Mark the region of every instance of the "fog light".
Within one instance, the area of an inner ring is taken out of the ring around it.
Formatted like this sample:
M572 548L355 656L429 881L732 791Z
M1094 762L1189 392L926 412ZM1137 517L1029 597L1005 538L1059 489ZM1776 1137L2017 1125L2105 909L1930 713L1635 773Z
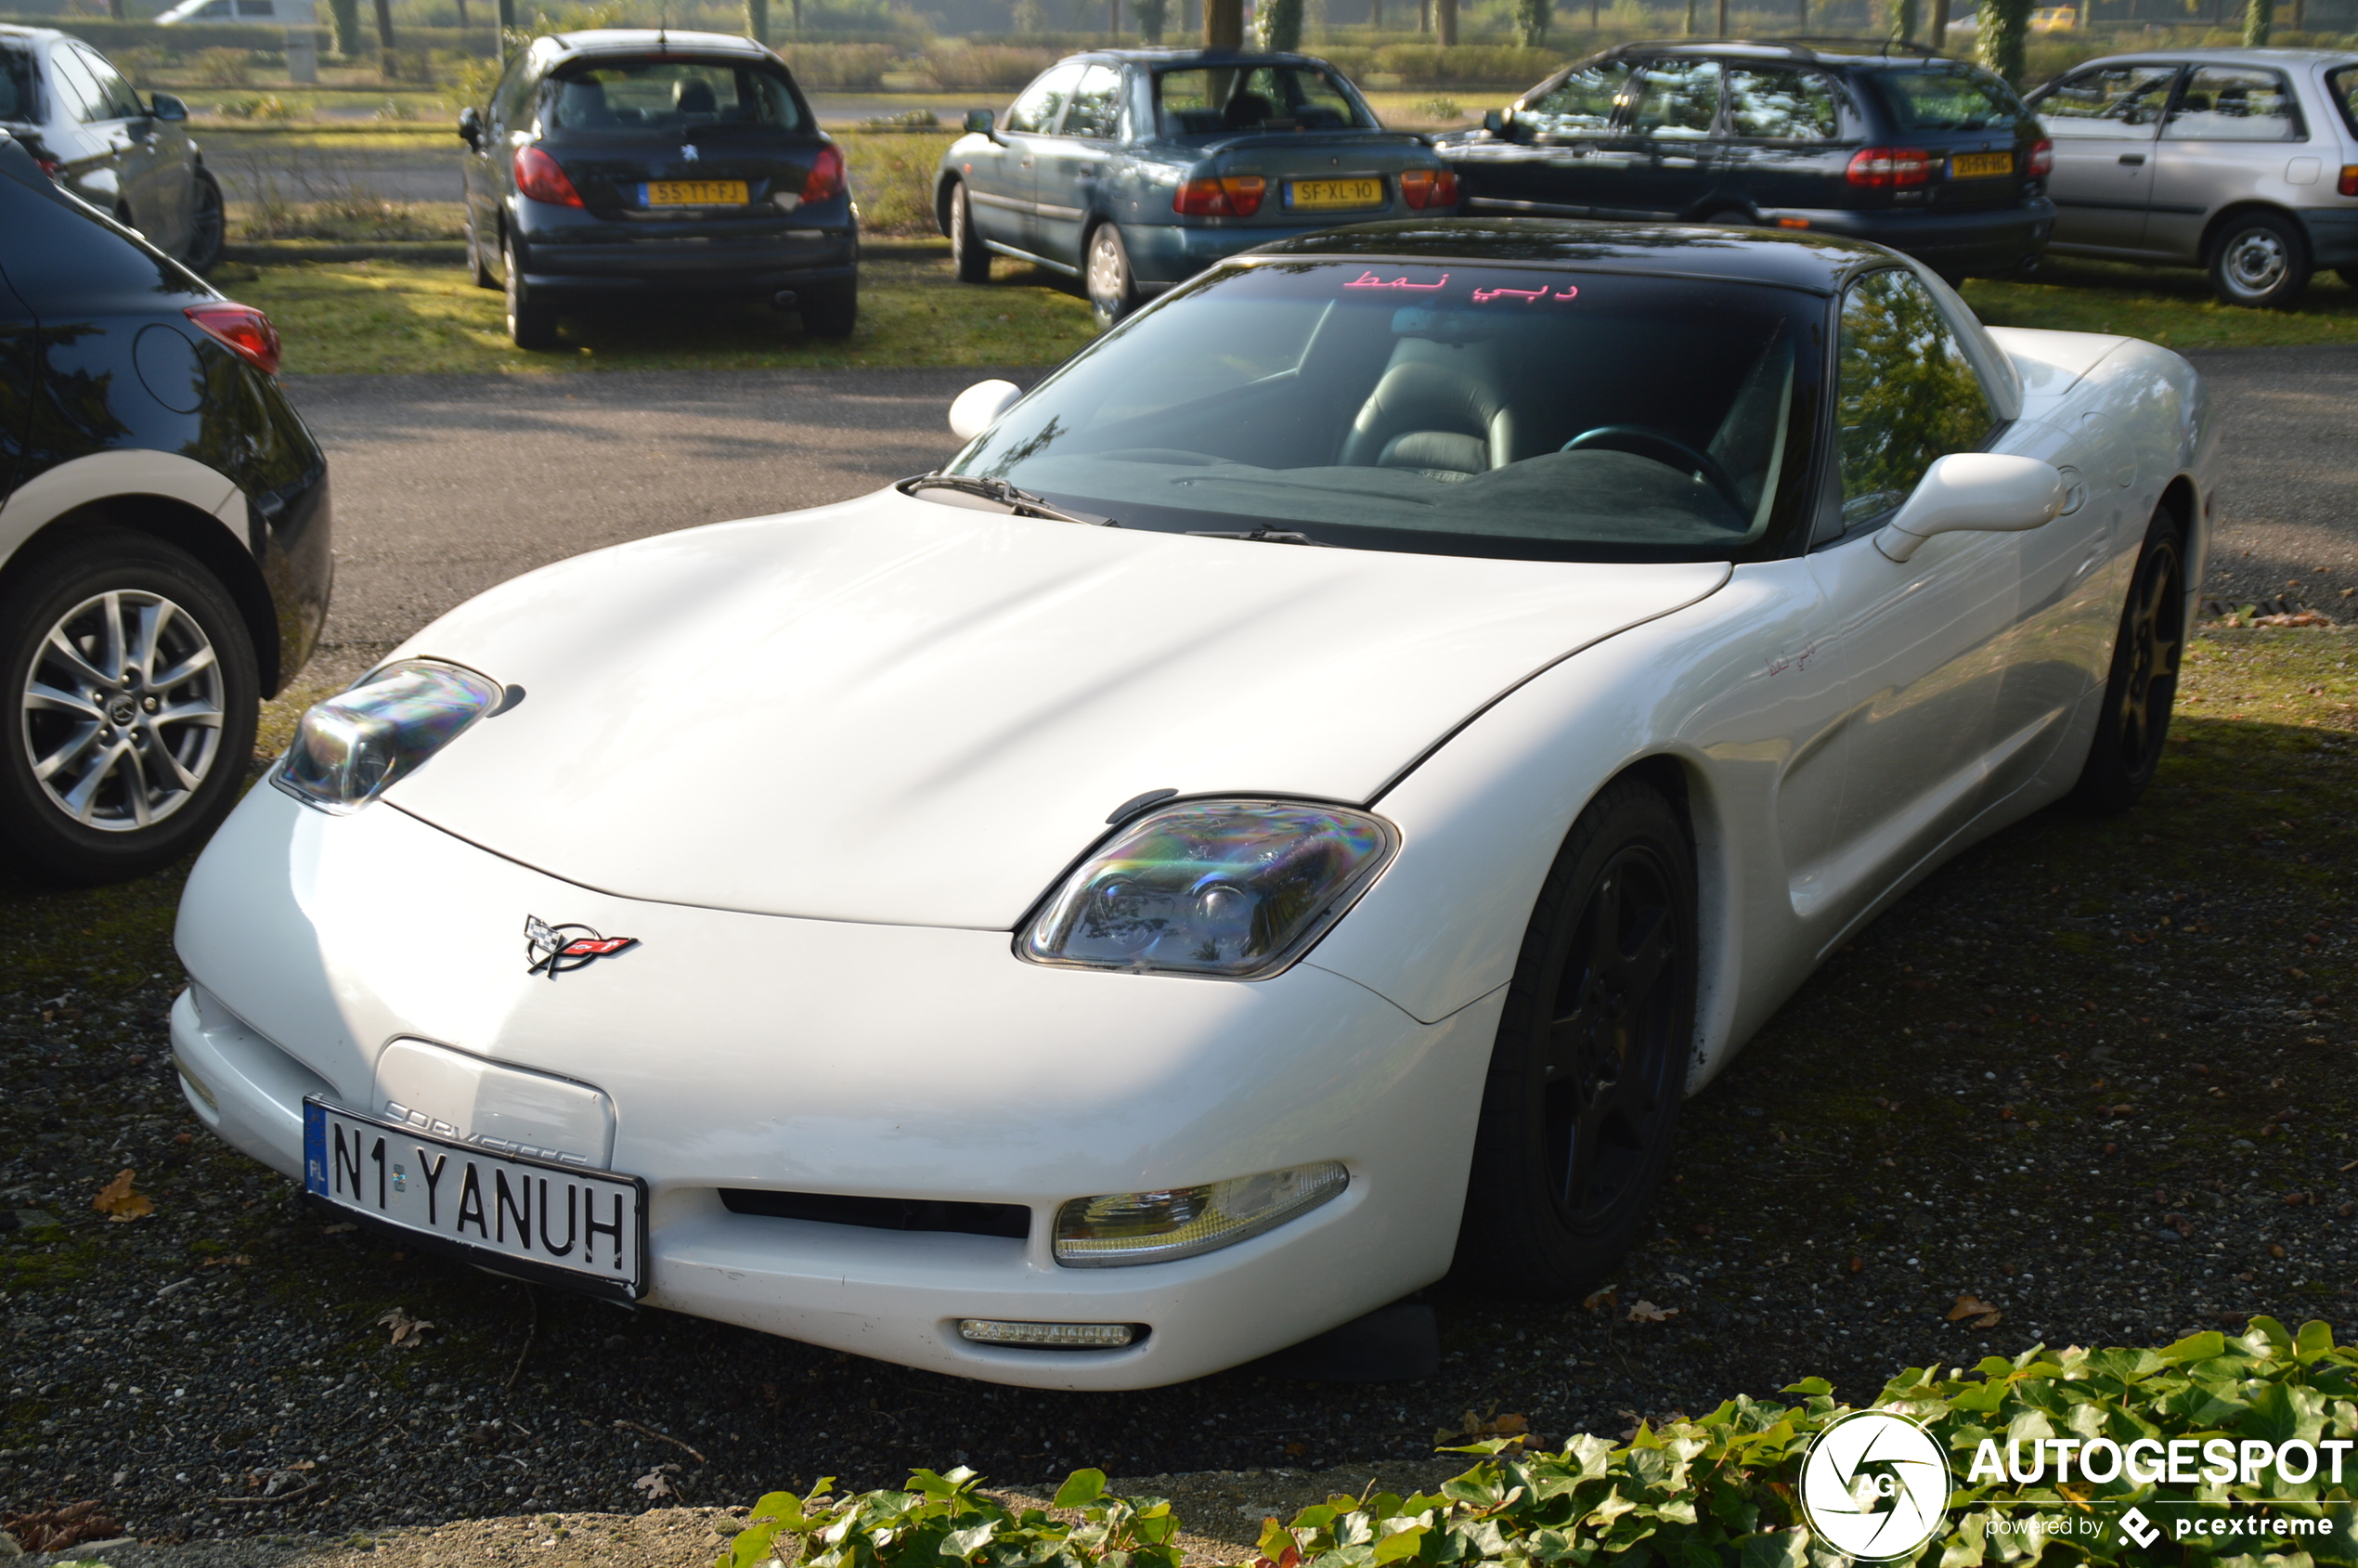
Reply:
M1051 1348L1121 1348L1131 1344L1136 1336L1129 1324L1080 1324L972 1319L963 1319L959 1326L961 1337L969 1341Z
M1340 1161L1324 1162L1180 1189L1102 1196L1069 1201L1058 1212L1054 1246L1056 1260L1068 1267L1102 1267L1170 1261L1199 1254L1255 1237L1340 1195L1348 1185L1348 1172Z

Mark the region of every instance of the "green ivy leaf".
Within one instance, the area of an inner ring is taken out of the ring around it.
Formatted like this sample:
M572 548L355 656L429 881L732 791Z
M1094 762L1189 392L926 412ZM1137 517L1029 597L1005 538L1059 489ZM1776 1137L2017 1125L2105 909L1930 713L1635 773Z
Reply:
M1103 1471L1094 1469L1085 1469L1071 1472L1054 1498L1054 1506L1060 1508L1083 1508L1104 1496L1107 1479Z

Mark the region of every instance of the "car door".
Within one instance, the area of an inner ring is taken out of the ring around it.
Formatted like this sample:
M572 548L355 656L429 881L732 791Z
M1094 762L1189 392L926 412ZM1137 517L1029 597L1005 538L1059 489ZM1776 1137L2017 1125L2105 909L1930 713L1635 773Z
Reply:
M110 215L133 214L128 137L71 43L60 42L50 46L45 63L52 107L52 151L63 162L63 186Z
M2173 62L2132 62L2093 65L2069 74L2032 104L2053 143L2054 165L2048 191L2058 211L2053 239L2054 245L2124 252L2143 250L2154 186L2156 137L2181 66Z
M507 122L513 118L531 68L528 55L519 55L509 66L484 110L474 139L462 158L462 186L467 219L486 264L496 266L500 237L500 213L504 196L497 162L507 156Z
M978 231L986 239L1031 254L1037 251L1037 163L1043 145L1051 139L1066 103L1084 69L1083 62L1070 61L1056 66L1026 87L1010 109L992 151L978 153L967 174L969 201Z
M1116 152L1122 109L1122 75L1118 67L1093 62L1083 69L1070 94L1054 135L1040 138L1035 145L1034 191L1037 253L1048 260L1078 268L1082 262L1082 246L1091 214L1100 209L1099 183Z
M1848 772L1828 876L1829 893L1856 909L1889 888L1979 811L1997 739L1993 730L2021 582L2019 534L1972 531L1937 536L1903 564L1883 556L1872 537L1938 456L1982 447L1995 424L1991 403L1933 296L1911 270L1870 272L1851 284L1842 302L1836 372L1837 466L1845 533L1821 551L1820 569L1846 654Z
M162 158L155 121L128 82L102 57L81 44L67 44L55 52L80 71L93 116L90 128L109 141L119 185L119 206L129 208L135 225L150 242L168 252L179 248L185 237L188 194Z
M32 412L37 395L37 322L28 304L11 287L4 275L0 275L0 504L4 502L21 478ZM12 181L0 176L0 219L5 219L9 209L37 199Z
M1644 67L1624 136L1617 139L1632 160L1623 184L1626 200L1615 207L1632 215L1678 216L1692 214L1705 203L1718 177L1717 132L1724 71L1719 60L1679 56L1652 60ZM1599 215L1612 215L1601 203Z
M1833 83L1820 71L1798 67L1730 61L1724 88L1727 103L1716 198L1759 212L1818 205L1829 181L1842 178L1845 160L1834 149L1842 134L1839 103Z
M1576 68L1531 93L1513 106L1499 136L1452 150L1466 193L1467 212L1521 213L1543 215L1587 215L1601 202L1610 205L1632 162L1626 153L1605 151L1636 72L1633 61L1605 58Z
M2231 202L2253 197L2260 186L2287 180L2292 155L2287 144L2306 142L2309 136L2289 82L2278 70L2246 65L2198 64L2191 67L2163 123L2155 155L2154 191L2144 247L2183 262L2199 263L2208 217ZM2309 182L2314 187L2319 170L2312 168Z

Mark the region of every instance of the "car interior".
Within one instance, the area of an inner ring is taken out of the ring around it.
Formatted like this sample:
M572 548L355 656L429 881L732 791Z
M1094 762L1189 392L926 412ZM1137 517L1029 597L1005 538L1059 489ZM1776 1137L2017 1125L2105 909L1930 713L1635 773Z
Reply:
M743 70L733 63L669 61L586 65L557 75L551 112L555 125L576 131L681 130L710 125L796 126L798 120L792 98L782 84L764 72Z
M1263 66L1247 71L1198 68L1158 72L1153 76L1160 134L1171 136L1198 136L1257 130L1277 131L1352 128L1363 124L1350 100L1323 71Z

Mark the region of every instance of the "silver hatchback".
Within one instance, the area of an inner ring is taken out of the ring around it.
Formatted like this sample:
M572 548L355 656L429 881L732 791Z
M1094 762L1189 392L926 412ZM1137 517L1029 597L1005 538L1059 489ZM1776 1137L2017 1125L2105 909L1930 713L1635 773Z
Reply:
M2049 191L2058 212L2050 250L2057 253L2206 267L2220 300L2243 306L2288 306L2298 301L2317 267L2332 267L2358 287L2358 53L2253 48L2171 50L2110 57L2080 65L2029 97L2054 142L2054 162Z

